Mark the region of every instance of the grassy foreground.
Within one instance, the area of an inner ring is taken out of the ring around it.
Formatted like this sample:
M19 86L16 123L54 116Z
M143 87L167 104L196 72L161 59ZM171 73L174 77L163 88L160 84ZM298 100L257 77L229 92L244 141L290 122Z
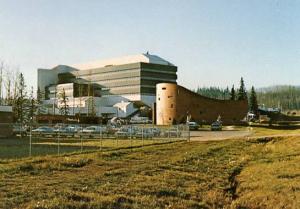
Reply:
M300 137L275 137L251 139L229 140L218 142L179 142L139 148L114 151L100 152L62 156L35 157L31 159L0 161L0 208L53 208L191 208L297 208L300 204Z
M163 143L167 143L171 141L183 140L179 138L161 139L144 139L146 140L138 139L84 139L80 140L79 138L60 138L59 141L55 138L32 138L31 156L37 156L54 155L70 153L79 153L88 151L103 150L112 150L129 147L138 147L146 145ZM30 148L29 137L25 137L21 138L16 137L14 138L0 138L0 159L14 159L28 157Z

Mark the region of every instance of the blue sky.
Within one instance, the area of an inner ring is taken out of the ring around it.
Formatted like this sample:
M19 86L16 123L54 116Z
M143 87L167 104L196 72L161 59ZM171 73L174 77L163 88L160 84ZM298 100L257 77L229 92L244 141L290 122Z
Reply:
M199 86L216 86L225 87L233 84L238 85L240 77L244 77L247 87L253 86L260 87L278 84L285 84L300 85L300 1L292 0L253 0L249 1L243 0L194 0L181 1L171 0L113 0L86 0L0 0L0 58L11 65L18 66L25 75L28 85L36 86L37 68L45 68L52 67L58 64L73 64L134 54L149 52L160 56L177 65L178 69L178 83L189 88L195 88Z

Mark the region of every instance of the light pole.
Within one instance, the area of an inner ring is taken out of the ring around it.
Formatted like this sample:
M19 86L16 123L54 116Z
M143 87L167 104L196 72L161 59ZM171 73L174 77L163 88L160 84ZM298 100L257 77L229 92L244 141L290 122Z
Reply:
M29 155L31 158L32 152L32 116L30 119L30 130L29 141L30 145L29 150Z

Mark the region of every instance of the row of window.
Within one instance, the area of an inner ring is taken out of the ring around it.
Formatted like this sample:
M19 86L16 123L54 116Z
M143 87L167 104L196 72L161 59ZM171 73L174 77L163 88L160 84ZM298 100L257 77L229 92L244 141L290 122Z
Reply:
M140 68L132 68L114 69L111 70L100 68L96 69L90 70L83 70L74 72L73 74L78 77L84 76L88 76L103 75L107 74L111 75L118 74L125 72L131 72L140 71Z

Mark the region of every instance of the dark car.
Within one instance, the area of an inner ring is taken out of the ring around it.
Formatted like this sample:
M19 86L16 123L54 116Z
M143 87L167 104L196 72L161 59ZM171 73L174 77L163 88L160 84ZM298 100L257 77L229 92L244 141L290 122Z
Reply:
M27 135L27 131L25 126L15 125L13 127L13 135L17 136L16 135L26 136Z
M222 129L222 123L218 121L214 122L211 124L211 131L221 131Z
M196 122L188 122L189 130L198 130L199 126L200 125Z

